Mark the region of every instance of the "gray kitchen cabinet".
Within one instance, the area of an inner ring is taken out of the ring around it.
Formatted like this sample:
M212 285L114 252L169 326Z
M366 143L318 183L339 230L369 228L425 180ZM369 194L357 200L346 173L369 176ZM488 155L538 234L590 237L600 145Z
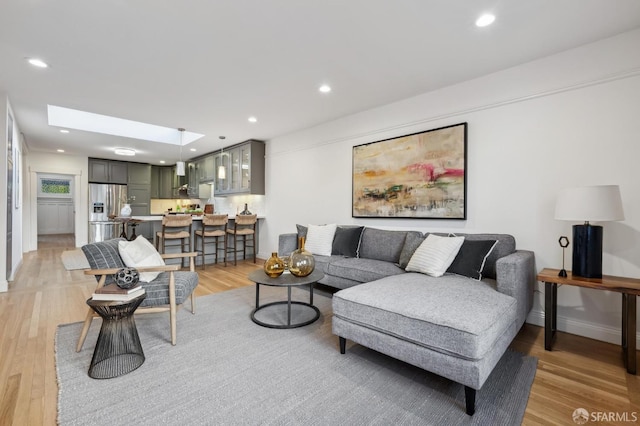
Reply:
M215 175L215 192L216 196L220 196L240 194L258 194L263 195L265 192L265 184L264 180L265 168L265 146L263 142L255 140L250 140L226 149L216 155L214 161L214 168L217 170L219 166L224 166L226 173L225 179L221 179Z
M215 159L213 154L211 154L197 160L196 165L198 173L198 177L199 183L208 183L213 181L215 177Z
M186 169L187 179L188 187L187 185L188 195L191 198L198 198L199 184L199 177L198 162L188 162Z
M90 183L105 183L126 184L128 180L128 163L124 162L109 160L89 158L89 174L88 179Z
M148 164L136 163L129 163L128 170L128 177L127 188L128 202L131 206L132 212L132 216L146 216L150 215L151 187L152 166ZM148 239L153 237L153 224L144 222L137 225L136 230L137 235L143 235ZM131 228L128 232L131 233Z
M151 165L147 164L139 163L128 163L128 175L127 184L132 184L151 185Z
M175 171L175 167L169 166L153 166L151 172L151 198L158 199L170 199L177 198L177 183Z

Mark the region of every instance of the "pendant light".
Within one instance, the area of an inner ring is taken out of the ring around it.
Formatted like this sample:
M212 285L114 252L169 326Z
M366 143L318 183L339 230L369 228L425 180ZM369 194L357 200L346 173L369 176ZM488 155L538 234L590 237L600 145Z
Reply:
M226 168L224 165L224 151L223 153L224 148L221 148L221 157L220 155L221 160L221 164L218 168L218 179L226 179ZM219 136L219 140L223 140L227 137L223 136Z
M185 129L183 128L177 128L180 132L180 159L181 160L176 163L176 172L177 176L185 176L185 164L182 160L182 154L183 136Z

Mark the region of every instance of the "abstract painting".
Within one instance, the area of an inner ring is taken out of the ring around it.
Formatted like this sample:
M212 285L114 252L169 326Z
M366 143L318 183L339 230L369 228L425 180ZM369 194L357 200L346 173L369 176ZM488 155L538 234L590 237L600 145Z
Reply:
M352 217L456 219L466 220L466 162L467 122L454 125L370 143L353 147L353 179Z

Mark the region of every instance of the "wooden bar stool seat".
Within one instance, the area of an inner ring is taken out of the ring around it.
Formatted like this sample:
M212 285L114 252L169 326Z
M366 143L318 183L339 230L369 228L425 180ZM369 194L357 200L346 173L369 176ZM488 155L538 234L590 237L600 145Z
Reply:
M223 260L226 267L227 263L226 253L227 237L228 215L205 214L202 219L202 227L194 232L194 246L196 252L200 253L202 260L202 268L205 269L205 256L208 254L215 254L215 263L218 263L218 253L221 249L223 253ZM214 244L214 249L212 253L206 253L205 248L207 244ZM222 241L222 247L220 247L220 238ZM200 238L200 244L198 244L198 238Z
M161 254L165 253L167 247L180 245L182 253L191 252L192 215L164 215L162 221L162 230L157 232L156 233L155 244L156 248ZM167 244L168 241L175 241L179 239L179 244ZM184 267L184 261L183 259L180 266Z
M255 235L256 231L257 215L240 215L240 214L235 217L233 228L227 228L227 232L229 235L227 239L227 253L233 252L234 256L234 265L237 265L237 254L239 251L243 251L243 259L246 259L246 250L248 247L252 248L253 256L253 262L256 263L256 242ZM242 250L237 249L238 240L242 240L243 244Z

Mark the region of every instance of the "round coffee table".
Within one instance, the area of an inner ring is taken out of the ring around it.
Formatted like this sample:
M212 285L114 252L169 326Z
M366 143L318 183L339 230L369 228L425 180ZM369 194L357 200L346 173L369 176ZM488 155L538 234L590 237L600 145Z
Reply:
M262 269L256 270L249 274L248 278L252 281L256 283L256 307L251 314L251 319L257 324L269 328L286 329L300 327L308 325L317 320L320 316L320 312L318 308L313 305L313 294L314 284L324 277L324 273L316 269L309 275L305 277L297 277L287 272L275 278L270 278ZM286 287L288 292L287 300L268 303L260 306L259 301L259 293L260 285L279 287ZM276 309L281 305L287 305L287 313L286 324L282 324L266 322L255 317L259 311ZM291 300L291 287L309 285L310 289L310 298L309 303ZM312 314L311 318L306 317L303 321L292 322L292 315L291 308L293 304L307 310L312 310Z

